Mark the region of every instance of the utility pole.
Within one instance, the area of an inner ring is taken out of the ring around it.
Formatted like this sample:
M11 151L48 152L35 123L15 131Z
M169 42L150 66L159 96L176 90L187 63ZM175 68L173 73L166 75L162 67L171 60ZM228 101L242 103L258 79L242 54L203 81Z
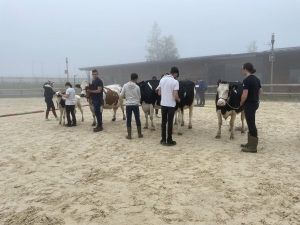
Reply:
M68 68L68 59L66 56L66 67L65 74L67 74L67 81L69 81L69 77Z
M274 47L275 37L274 33L272 33L271 40L271 54L269 56L269 61L271 61L271 84L273 84L273 64L275 60ZM271 86L271 92L273 92L273 86Z

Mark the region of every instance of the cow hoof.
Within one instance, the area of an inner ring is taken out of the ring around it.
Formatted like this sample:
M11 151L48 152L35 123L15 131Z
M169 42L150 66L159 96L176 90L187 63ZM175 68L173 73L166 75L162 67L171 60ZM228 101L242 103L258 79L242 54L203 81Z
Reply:
M229 132L231 132L231 129L229 129Z
M214 138L219 139L222 137L218 135Z
M113 118L112 121L116 121L116 118Z
M174 125L177 125L179 123L174 123Z
M181 124L181 126L184 126L184 124Z
M151 131L155 131L155 128L151 128Z
M82 123L84 120L85 119L82 119Z
M90 126L96 126L96 123L94 123Z
M246 132L242 130L241 133L244 134Z
M148 127L144 127L144 129L148 129Z
M126 120L126 118L123 118L123 120Z
M234 136L230 136L230 139L233 140L234 138Z
M188 129L192 129L192 126L189 126Z
M182 135L182 132L178 132L178 135Z

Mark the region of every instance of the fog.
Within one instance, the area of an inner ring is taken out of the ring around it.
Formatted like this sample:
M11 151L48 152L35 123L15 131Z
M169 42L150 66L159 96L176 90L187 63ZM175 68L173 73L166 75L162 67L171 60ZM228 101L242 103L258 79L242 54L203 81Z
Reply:
M0 76L37 76L63 77L65 68L65 57L69 58L69 75L85 76L85 72L79 71L79 67L106 65L137 62L145 61L145 48L152 25L156 20L162 31L162 35L173 35L181 58L210 55L243 53L247 51L246 46L253 40L257 40L258 52L270 49L267 44L271 38L271 34L275 32L275 48L300 46L300 31L299 27L300 15L300 0L277 1L271 0L228 0L224 1L216 0L205 1L195 0L153 0L149 1L137 0L118 1L78 0L53 0L49 1L33 0L0 0Z

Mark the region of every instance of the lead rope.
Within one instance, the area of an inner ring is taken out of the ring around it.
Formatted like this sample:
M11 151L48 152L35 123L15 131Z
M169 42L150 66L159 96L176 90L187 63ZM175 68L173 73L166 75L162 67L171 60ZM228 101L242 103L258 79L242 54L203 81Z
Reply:
M241 107L240 106L237 108L235 108L230 105L229 105L228 101L230 100L230 96L226 102L227 105L233 109L237 110Z

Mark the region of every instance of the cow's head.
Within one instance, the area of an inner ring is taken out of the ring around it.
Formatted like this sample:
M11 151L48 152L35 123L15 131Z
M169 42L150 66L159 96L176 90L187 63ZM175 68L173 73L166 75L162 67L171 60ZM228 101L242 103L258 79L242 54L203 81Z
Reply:
M230 95L233 90L237 89L237 86L235 85L230 85L228 82L224 81L218 80L217 97L217 105L220 106L225 106L229 99Z
M75 85L76 88L80 88L81 90L80 96L82 97L86 97L87 93L86 90L90 87L90 83L88 81L84 80L80 85L78 84Z

